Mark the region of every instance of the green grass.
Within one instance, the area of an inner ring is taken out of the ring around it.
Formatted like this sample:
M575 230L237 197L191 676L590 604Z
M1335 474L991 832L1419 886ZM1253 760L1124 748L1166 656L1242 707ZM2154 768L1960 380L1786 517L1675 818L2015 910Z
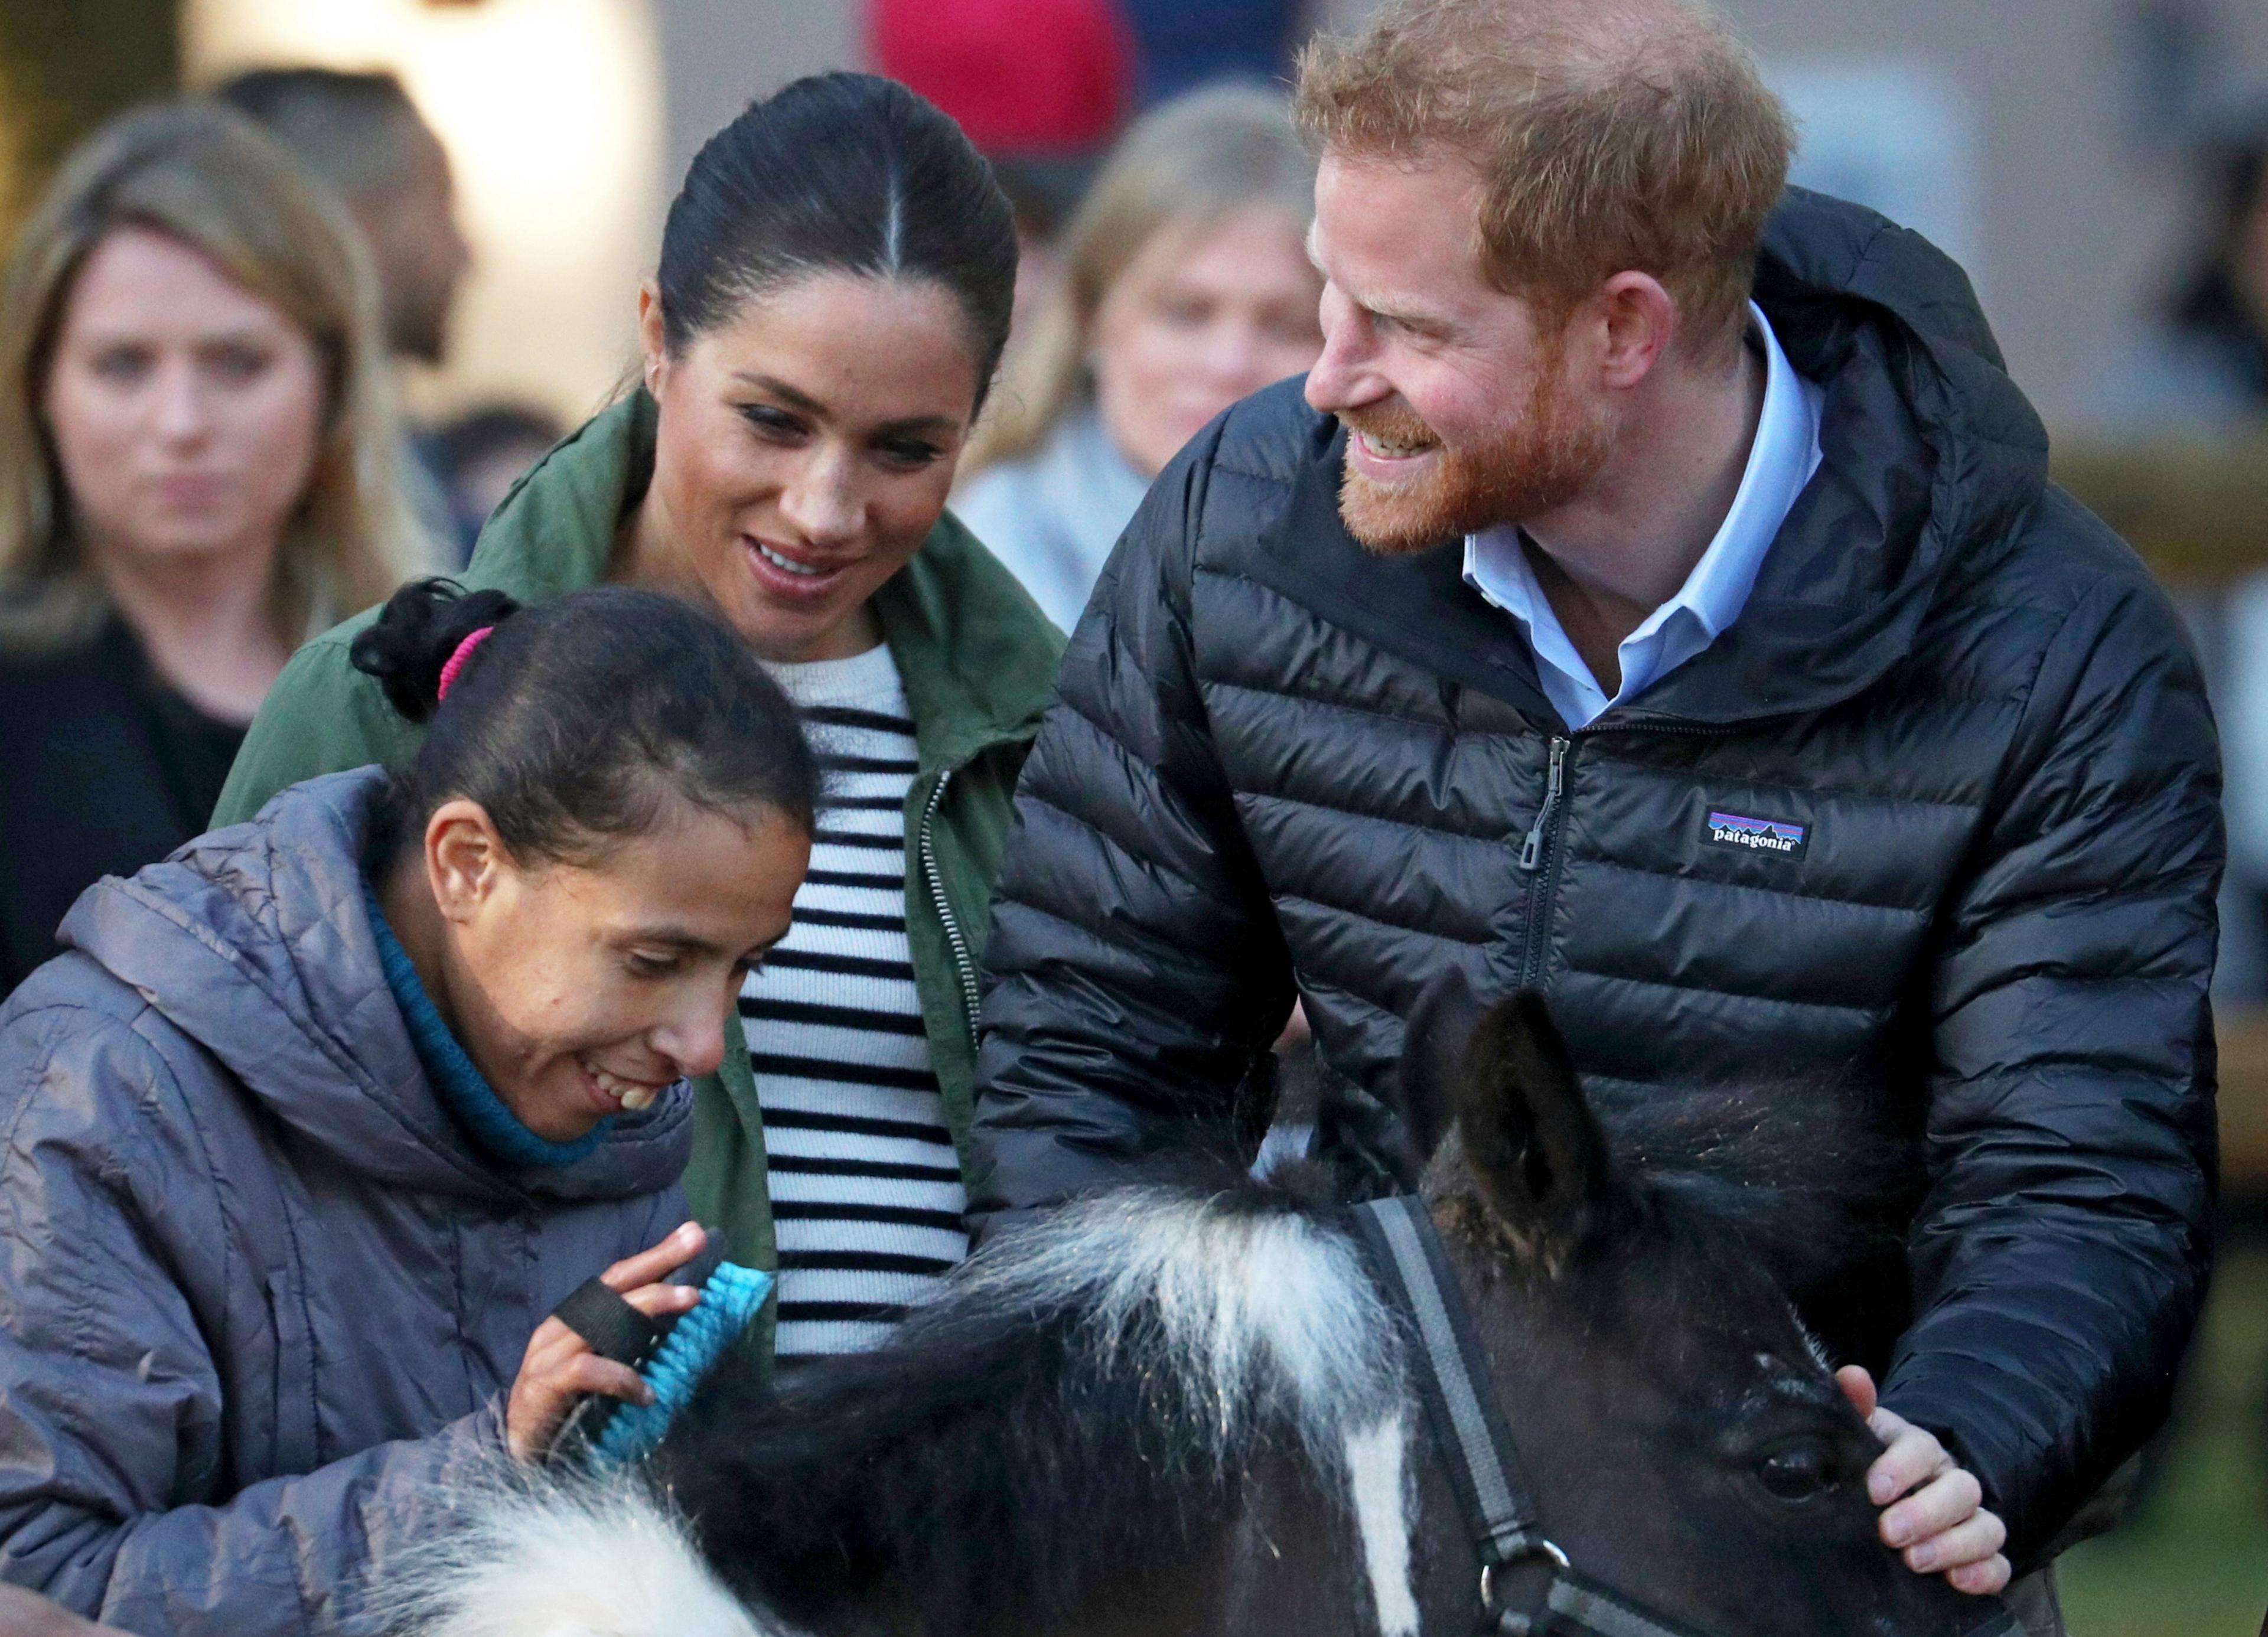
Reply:
M2258 1637L2268 1604L2268 1251L2257 1244L2225 1254L2216 1281L2187 1398L2159 1482L2125 1527L2067 1553L2059 1574L2072 1637Z

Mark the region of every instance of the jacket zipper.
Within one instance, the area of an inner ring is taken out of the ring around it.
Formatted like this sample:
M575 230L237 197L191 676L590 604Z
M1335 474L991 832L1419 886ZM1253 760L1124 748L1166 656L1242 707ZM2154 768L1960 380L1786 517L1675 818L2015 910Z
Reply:
M1556 840L1557 818L1562 803L1565 762L1572 748L1572 736L1555 736L1550 740L1547 784L1543 800L1523 843L1519 861L1520 869L1533 875L1542 869L1542 877L1531 884L1520 980L1521 987L1532 987L1541 982L1544 963L1543 950L1556 870L1543 866L1556 863L1557 852L1550 844Z
M1518 865L1525 872L1535 872L1542 860L1548 829L1557 812L1563 792L1564 764L1572 741L1569 737L1555 736L1550 740L1547 786L1543 803L1525 838Z
M1638 720L1617 723L1604 730L1581 729L1550 738L1545 797L1523 841L1519 859L1520 870L1533 876L1541 870L1541 878L1531 885L1520 982L1523 987L1540 984L1546 962L1543 948L1545 926L1557 884L1558 822L1564 796L1565 767L1577 739L1601 732L1645 732L1682 735L1710 735L1731 730L1717 725Z
M960 981L972 1047L976 1039L979 1002L978 983L968 946L944 890L934 848L933 824L954 772L949 768L941 774L928 802L919 826L917 846L924 880L947 937Z

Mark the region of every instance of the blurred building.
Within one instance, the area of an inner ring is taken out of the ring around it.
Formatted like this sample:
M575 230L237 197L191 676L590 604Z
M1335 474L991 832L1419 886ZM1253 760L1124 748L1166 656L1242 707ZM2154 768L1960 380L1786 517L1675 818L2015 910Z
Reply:
M413 385L427 416L504 397L572 418L613 386L628 363L634 284L651 260L668 188L702 140L750 98L816 68L859 65L865 18L855 0L150 0L0 5L0 201L34 181L58 150L110 107L162 87L173 62L193 84L253 62L293 61L396 68L450 145L480 264L457 317L458 346L446 371ZM2054 422L2071 420L2184 250L2193 202L2179 143L2216 100L2268 87L2268 5L2250 0L1725 0L1808 127L1802 178L1868 198L1942 239L1970 265L2017 376ZM1300 0L1304 22L1343 26L1360 18L1371 0Z
M477 400L526 401L564 421L579 421L608 396L628 366L637 282L651 268L662 212L665 70L652 0L184 0L181 15L185 77L192 87L210 84L243 68L293 63L394 70L451 154L460 217L475 261L456 304L446 363L407 382L410 407L430 420Z
M1941 239L1970 265L2018 378L2053 422L2073 419L2183 253L2194 203L2180 143L2185 123L2250 87L2268 87L2268 6L2254 0L1721 0L1751 38L1808 128L1801 179L1859 194ZM666 174L677 174L700 140L750 95L805 70L858 63L859 15L845 0L668 0L656 10L666 75ZM1343 27L1367 13L1367 0L1309 0L1307 18Z
M0 248L11 241L13 224L26 212L45 177L81 136L120 107L164 92L178 79L180 48L177 11L173 0L12 0L0 6Z

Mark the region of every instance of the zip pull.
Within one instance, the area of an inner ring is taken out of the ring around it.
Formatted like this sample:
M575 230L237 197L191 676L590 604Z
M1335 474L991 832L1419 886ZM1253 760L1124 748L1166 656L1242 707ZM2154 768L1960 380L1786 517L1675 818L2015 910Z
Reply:
M1525 839L1519 860L1519 868L1524 871L1533 871L1540 865L1547 827L1553 818L1562 795L1564 760L1572 742L1565 737L1555 737L1550 740L1547 786L1543 802Z

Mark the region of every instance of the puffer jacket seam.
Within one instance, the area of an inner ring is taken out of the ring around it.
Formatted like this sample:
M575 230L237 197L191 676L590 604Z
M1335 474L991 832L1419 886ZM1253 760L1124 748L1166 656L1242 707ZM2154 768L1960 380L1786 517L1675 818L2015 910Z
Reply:
M143 1024L153 1017L171 1029L175 1027L145 1002L131 1020L117 1020L163 1074L181 1111L182 1122L202 1158L205 1178L210 1186L217 1215L223 1222L221 1286L224 1290L232 1288L236 1247L247 1227L232 1209L227 1189L221 1185L222 1170L214 1146L166 1053L144 1031Z
M1473 948L1489 948L1499 941L1493 934L1471 938L1433 928L1412 927L1300 892L1280 889L1270 895L1273 902L1307 905L1336 916L1344 916L1397 933Z
M1625 984L1638 987L1662 989L1679 994L1707 995L1734 1002L1804 1011L1821 1011L1862 1017L1883 1015L1883 1009L1830 1002L1795 1000L1782 996L1764 995L1599 970L1572 964L1563 959L1560 968L1561 976L1580 976L1603 982Z
M181 1124L202 1161L203 1180L222 1225L219 1247L222 1289L232 1288L237 1244L245 1227L230 1206L213 1147L169 1058L144 1031L144 1025L152 1017L173 1027L151 1004L138 1000L129 1017L105 1008L67 1002L49 1002L10 1022L12 1026L40 1012L76 1015L93 1020L93 1027L83 1033L58 1031L27 1067L27 1083L34 1069L42 1072L52 1064L54 1047L65 1039L110 1039L128 1044L152 1072L151 1090L132 1099L137 1115L152 1112L151 1105L169 1090L173 1104L181 1111ZM79 1357L97 1355L92 1285L82 1284L66 1314L66 1327ZM26 1097L7 1132L8 1151L13 1153L20 1122L29 1112L32 1099ZM99 1175L94 1179L107 1189L109 1186Z
M1792 798L1872 804L1959 814L1977 812L1983 803L1976 798L1940 797L1854 783L1837 783L1812 779L1800 782L1774 779L1742 777L1727 780L1753 790L1778 792ZM1609 735L1624 730L1609 726L1582 730L1585 765L1595 768L1602 764L1642 774L1660 771L1657 762L1626 755L1616 755L1603 746ZM2000 703L2004 701L1980 700L1957 702ZM1627 730L1635 736L1644 730Z
M1373 708L1336 699L1232 680L1226 678L1199 675L1201 687L1253 695L1265 701L1284 701L1340 714L1365 721L1375 721L1434 732L1449 738L1462 737L1507 738L1521 737L1516 730L1458 730L1444 718L1431 718ZM1334 630L1344 629L1318 615L1306 613ZM1244 581L1253 585L1263 585L1260 581Z
M1234 792L1237 802L1292 807L1365 823L1373 823L1483 848L1500 847L1521 829L1517 826L1482 832L1477 832L1433 826L1368 811L1274 791L1246 789Z
M1339 632L1370 647L1377 646L1376 640L1367 635L1356 633L1336 620L1331 620L1280 589L1242 572L1199 563L1193 565L1193 574L1202 571L1219 580L1257 587L1279 598L1329 629ZM1409 639L1424 644L1431 634L1403 619L1399 611L1386 606L1372 609L1373 620L1384 628L1400 632ZM1193 672L1204 684L1204 673L1197 671L1192 654ZM1278 697L1299 697L1278 693ZM1388 720L1409 720L1389 716Z
M1064 808L1038 789L1027 786L1020 792L1019 799L1055 813L1086 835L1097 840L1115 852L1132 857L1139 866L1200 892L1210 890L1204 885L1170 863L1151 855L1132 854L1106 831ZM1067 925L1077 926L1081 924L1049 911L1051 917ZM1044 907L1020 898L1012 900L1035 909Z
M1298 808L1365 823L1373 823L1482 848L1502 846L1519 828L1483 832L1431 826L1384 814L1275 791L1243 790L1235 793L1238 803ZM1567 862L1626 870L1653 878L1767 894L1773 897L1900 914L1926 916L1927 912L1916 907L1805 892L1793 889L1686 876L1630 863L1605 854L1581 849L1571 845ZM1881 801L1896 805L1937 808L1955 812L1975 812L1977 804L1933 801L1828 789L1827 795ZM1793 792L1820 788L1774 784L1770 788Z
M146 1002L137 1002L130 1018L104 1008L64 1002L48 1002L11 1021L12 1026L39 1013L73 1014L93 1019L96 1026L85 1036L56 1032L26 1067L26 1086L53 1065L54 1049L65 1039L110 1038L130 1045L163 1079L183 1113L183 1122L203 1158L207 1182L212 1184L216 1204L225 1222L231 1217L216 1181L220 1173L210 1144L169 1061L139 1026L145 1018L157 1014ZM82 1303L70 1309L72 1332L84 1356L93 1353L92 1290L79 1291ZM33 1099L26 1096L7 1131L8 1151L13 1154L22 1119L27 1117ZM136 1113L147 1113L152 1097L138 1095L133 1100ZM223 1234L224 1279L232 1246L232 1235ZM93 1180L107 1188L108 1183L98 1173Z
M2030 1073L2043 1069L2077 1069L2089 1071L2105 1079L2131 1080L2157 1085L2179 1094L2190 1084L2186 1075L2168 1069L2162 1063L2142 1061L2131 1053L2117 1054L2092 1044L2085 1048L2051 1047L2028 1053L2014 1061L2014 1066ZM2008 1063L1971 1072L1938 1070L1939 1082L1949 1087L1974 1088L2007 1078ZM1985 1114L1996 1112L1997 1105L1986 1105Z
M2162 892L2146 885L2117 883L2077 892L2048 886L2036 891L1994 899L1992 907L1997 916L2028 911L2050 903L2066 903L2096 907L2152 903L2163 897ZM2194 877L2210 871L2194 864L2185 869L2167 870L2169 878Z
M40 1051L27 1054L17 1099L17 1108L6 1128L5 1163L11 1167L19 1150L18 1134L34 1104L36 1084L52 1065L56 1046L68 1037L62 1015L55 1017L55 1031L42 1040ZM75 1287L63 1315L64 1326L77 1356L92 1356L93 1349L92 1292L83 1285ZM45 1014L89 1014L110 1022L110 1015L97 1009L63 1002L50 1002L17 1014L9 1020L11 1028L22 1027L27 1019Z
M1972 875L1977 851L1990 843L2018 788L2032 769L2034 757L2029 744L2040 686L2051 661L2081 613L2095 601L2115 591L2119 596L2131 595L2133 588L2109 579L2096 582L2072 604L2046 641L2039 644L2034 672L2024 686L2017 716L2007 735L2003 760L1993 779L1987 799L1980 804L1977 829L1960 873L1964 878Z
M287 1191L279 1188L277 1195L278 1211L291 1261L292 1296L299 1310L299 1319L307 1341L306 1395L312 1457L317 1469L328 1463L322 1433L315 1341L316 1332L307 1291L306 1255Z
M1280 473L1261 472L1222 459L1219 451L1229 444L1225 425L1222 435L1217 442L1215 452L1210 463L1214 471L1253 481L1269 485L1289 491L1296 488L1297 479Z
M32 1093L38 1077L51 1063L58 1036L44 1038L40 1051L28 1054L18 1084L17 1105L0 1137L4 1137L4 1147L0 1152L13 1156L17 1149L17 1136L35 1100ZM8 1021L10 1028L21 1028L28 1020L53 1014L85 1013L109 1017L94 1008L63 1002L47 1002L17 1011ZM62 1018L56 1018L56 1027L61 1028Z
M1888 904L1867 899L1837 897L1822 893L1805 892L1791 888L1685 875L1628 862L1623 859L1575 848L1571 842L1566 863L1638 874L1650 878L1727 892L1871 912L1928 921L1933 907Z

